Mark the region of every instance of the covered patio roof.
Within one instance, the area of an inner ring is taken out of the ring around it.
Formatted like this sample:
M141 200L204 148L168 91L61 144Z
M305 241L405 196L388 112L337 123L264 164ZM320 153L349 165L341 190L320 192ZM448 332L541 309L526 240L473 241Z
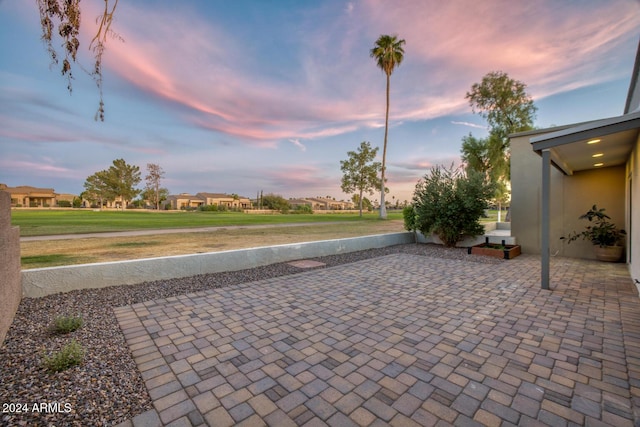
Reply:
M602 167L614 166L624 164L627 160L637 139L640 128L640 110L629 114L579 124L557 131L531 138L532 147L535 152L541 155L544 150L549 150L550 158L553 165L567 175L571 175L575 172Z

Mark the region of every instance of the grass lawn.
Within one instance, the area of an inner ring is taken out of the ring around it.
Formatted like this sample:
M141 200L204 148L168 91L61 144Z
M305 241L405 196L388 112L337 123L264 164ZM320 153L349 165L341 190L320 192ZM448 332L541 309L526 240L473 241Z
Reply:
M253 225L348 221L378 221L378 213L365 213L361 219L357 213L311 214L287 214L259 215L230 212L216 212L152 211L136 210L114 211L95 211L88 209L60 210L28 209L16 209L11 212L13 225L19 226L21 236L31 236L65 234L92 233L133 230L206 227ZM391 211L388 215L388 219L402 219L402 213L398 211Z

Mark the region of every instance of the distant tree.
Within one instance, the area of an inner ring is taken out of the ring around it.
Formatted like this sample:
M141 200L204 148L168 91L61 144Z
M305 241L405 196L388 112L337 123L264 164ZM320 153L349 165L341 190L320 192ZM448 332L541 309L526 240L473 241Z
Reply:
M88 177L83 185L85 190L81 195L82 198L88 200L93 204L97 203L100 208L104 207L104 202L112 200L114 196L107 182L106 171L103 170L95 173Z
M166 200L169 195L169 191L167 188L161 187L157 190L148 188L145 187L140 195L142 201L147 201L151 203L156 209L160 209L160 204ZM157 196L157 204L155 201Z
M134 199L141 191L135 188L141 181L140 167L127 164L124 159L116 159L106 172L107 183L109 188L113 195L122 199L124 209L127 206L128 202Z
M475 171L487 174L491 166L489 156L488 138L475 138L471 133L467 136L463 137L461 151L462 155L461 157L467 171Z
M508 134L533 129L533 122L535 118L536 108L531 97L526 91L526 84L510 78L505 72L495 71L485 75L480 83L473 84L471 90L466 95L473 112L479 114L488 121L491 133L500 136L503 143L508 145Z
M163 178L165 173L159 164L147 163L147 174L145 178L146 183L144 191L145 199L150 201L158 210L160 207L160 203L168 197L168 190L161 187L161 181Z
M377 177L382 165L378 162L373 162L378 152L378 147L372 148L369 142L364 141L360 145L357 151L348 151L348 159L340 162L343 175L341 182L341 189L346 193L358 192L359 215L362 216L363 204L363 193L366 192L370 195L374 194L375 189L380 187L380 179Z
M404 50L403 46L405 43L405 39L398 39L398 35L381 35L376 41L374 46L370 51L370 56L376 60L377 66L386 74L386 102L385 127L383 151L383 155L381 169L380 190L381 194L380 211L380 218L385 219L387 218L385 203L385 194L386 190L385 185L386 157L388 133L388 124L390 100L390 77L396 67L400 65L404 58Z
M80 6L81 0L35 0L38 6L42 31L42 39L45 43L49 55L53 64L59 64L60 55L54 46L62 46L64 56L61 67L61 74L67 78L67 89L72 93L72 79L73 81L72 64L76 64L78 50L80 46L79 38L81 22L81 10ZM94 63L91 74L98 87L100 97L99 106L94 119L104 121L104 106L102 88L102 56L105 50L105 43L108 36L117 36L111 29L111 25L118 2L118 0L104 0L104 7L103 12L97 19L98 29L88 47L94 53Z
M84 184L85 190L84 194L88 201L100 201L100 207L102 207L105 201L113 201L119 197L122 201L124 209L129 201L133 200L140 191L135 188L141 182L139 167L127 164L123 159L116 159L110 167L106 170L97 172L87 178Z
M283 213L287 213L290 208L290 204L285 198L280 195L272 194L274 193L270 193L262 196L262 204L265 208L279 211Z
M462 150L463 158L469 168L486 174L493 183L496 192L494 198L499 208L499 221L501 217L501 204L509 198L510 157L509 134L533 129L536 108L531 97L526 91L526 85L519 81L511 79L505 72L495 71L485 75L480 83L473 84L471 90L466 95L473 112L479 114L486 119L489 125L489 138L477 140L470 135L463 142Z
M363 197L362 199L357 195L359 194L354 194L352 197L352 202L359 205L361 200L362 200L362 208L367 210L369 212L373 210L373 204L367 197Z

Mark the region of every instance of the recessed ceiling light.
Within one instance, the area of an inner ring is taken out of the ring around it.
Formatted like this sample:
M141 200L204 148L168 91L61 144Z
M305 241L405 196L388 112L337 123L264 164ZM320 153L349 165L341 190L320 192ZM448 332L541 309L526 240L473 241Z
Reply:
M594 140L590 140L586 143L589 144L595 144L601 141L601 139L592 139Z
M601 153L595 153L597 154L593 154L592 157L595 158L601 157L605 154Z
M598 163L594 164L594 167L600 167L604 165L604 163Z

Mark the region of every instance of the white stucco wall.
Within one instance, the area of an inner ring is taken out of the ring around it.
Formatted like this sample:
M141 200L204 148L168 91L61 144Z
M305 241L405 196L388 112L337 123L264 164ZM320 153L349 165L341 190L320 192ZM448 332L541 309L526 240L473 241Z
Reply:
M141 283L147 281L163 280L205 274L246 269L282 262L358 251L415 242L414 233L403 232L369 236L263 247L248 249L125 261L22 270L22 288L24 297L40 297L51 294L87 288L99 288L118 285Z

